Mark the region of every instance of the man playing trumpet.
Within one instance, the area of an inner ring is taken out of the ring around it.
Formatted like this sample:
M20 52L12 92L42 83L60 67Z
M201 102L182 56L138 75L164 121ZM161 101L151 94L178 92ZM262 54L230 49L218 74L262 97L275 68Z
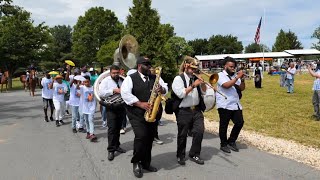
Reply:
M236 61L230 57L226 57L224 60L224 69L222 72L218 73L219 77L218 83L218 90L223 94L227 96L227 99L217 93L216 96L216 104L218 111L220 119L219 126L219 133L221 144L220 149L224 152L231 153L230 149L234 151L238 152L239 150L235 143L242 128L244 123L242 111L242 107L240 103L240 99L242 95L241 92L245 89L244 74L241 69L238 73L235 73L236 65ZM227 140L227 132L228 126L230 119L233 121L234 125L231 132L230 136Z
M204 164L204 161L200 157L201 148L201 144L203 139L204 127L204 119L203 112L206 108L201 94L205 94L206 90L206 86L202 79L197 79L194 75L198 68L198 64L196 59L186 56L180 68L180 75L176 76L172 84L172 89L176 96L182 100L176 113L176 117L178 129L177 144L177 160L180 165L185 165L185 158L187 138L188 130L192 127L191 131L193 138L192 145L189 154L190 160L191 160L199 164Z

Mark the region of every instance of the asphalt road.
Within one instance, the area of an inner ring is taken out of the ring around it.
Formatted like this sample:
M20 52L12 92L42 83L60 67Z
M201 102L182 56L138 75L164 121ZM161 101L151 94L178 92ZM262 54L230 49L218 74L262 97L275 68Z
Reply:
M13 91L0 94L0 180L23 180L36 179L43 180L47 179L58 180L72 180L121 179L126 180L135 178L132 172L132 165L130 161L133 151L133 132L129 125L127 134L121 136L120 142L127 153L117 155L111 163L107 159L107 130L101 127L101 117L98 112L95 117L96 133L99 139L96 143L89 142L85 137L84 133L73 134L71 130L71 116L66 116L66 125L59 127L55 127L55 122L44 122L40 90L36 91L36 97L30 97L28 93L23 91ZM219 150L219 139L217 135L206 133L203 140L201 157L205 160L205 165L199 165L189 160L186 161L186 166L180 166L175 159L177 127L175 122L163 120L164 126L159 127L159 136L165 143L161 145L154 144L152 154L152 165L160 170L155 173L145 172L142 179L195 179L199 180L210 179L291 179L320 179L320 171L300 163L285 158L260 151L244 144L239 144L241 150L237 153L225 154ZM188 138L187 150L189 150L192 138Z

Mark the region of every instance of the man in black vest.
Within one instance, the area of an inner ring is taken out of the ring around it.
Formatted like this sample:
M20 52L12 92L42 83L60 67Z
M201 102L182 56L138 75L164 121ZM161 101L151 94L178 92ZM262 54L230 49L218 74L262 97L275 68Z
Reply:
M123 99L127 105L127 114L135 135L134 142L134 150L132 160L131 158L131 163L133 163L133 171L135 176L139 178L143 177L142 168L148 171L152 172L156 172L158 169L150 165L151 159L151 155L152 145L154 138L156 123L147 122L144 117L145 111L152 108L148 102L156 77L150 73L151 64L149 60L140 56L137 61L137 65L138 71L126 77L122 85L121 91L121 95ZM159 85L157 91L163 94L167 93L166 92L165 85L163 81L159 81Z
M180 68L180 75L176 76L172 84L172 89L176 96L182 100L177 111L175 112L177 123L178 128L177 145L177 160L180 165L185 165L185 157L187 138L188 130L192 127L191 131L193 139L191 148L189 154L190 160L202 165L204 162L200 157L202 138L203 140L204 126L204 119L203 112L206 108L201 94L205 94L206 90L206 85L204 84L202 79L198 79L193 75L198 69L198 64L196 59L187 56L182 64Z

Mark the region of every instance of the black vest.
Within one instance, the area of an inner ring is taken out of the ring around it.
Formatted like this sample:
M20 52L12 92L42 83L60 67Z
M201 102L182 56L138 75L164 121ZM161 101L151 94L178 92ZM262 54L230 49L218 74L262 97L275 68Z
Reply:
M141 101L144 102L148 102L148 101L150 97L151 93L155 80L156 76L154 75L149 75L149 83L144 82L138 72L131 74L130 76L132 80L133 86L132 90L132 94L138 98L140 102ZM131 113L132 113L138 116L144 115L145 111L145 110L135 106L127 106L127 110Z

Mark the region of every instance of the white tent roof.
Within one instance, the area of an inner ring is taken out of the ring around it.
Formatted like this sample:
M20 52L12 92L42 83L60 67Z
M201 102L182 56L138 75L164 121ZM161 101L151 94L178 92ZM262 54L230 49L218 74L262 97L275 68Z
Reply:
M229 56L236 59L241 59L258 58L264 58L262 57L269 58L277 58L288 57L292 57L294 56L285 52L266 52L264 53L254 53L236 54L227 54L209 55L198 55L194 56L197 57L195 58L201 61L204 60L221 60L228 56Z
M299 50L295 49L297 50L285 50L285 52L286 52L293 55L320 55L320 51L319 51L316 49L297 49Z

